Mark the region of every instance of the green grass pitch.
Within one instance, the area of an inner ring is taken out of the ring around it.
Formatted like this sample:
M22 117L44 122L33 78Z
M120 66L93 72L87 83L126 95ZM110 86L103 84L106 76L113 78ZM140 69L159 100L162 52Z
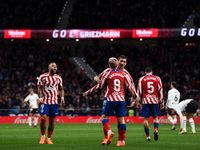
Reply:
M116 147L117 137L118 137L117 130L117 124L111 124L112 131L115 133L111 144L107 146L102 146L101 143L104 136L102 130L102 124L55 124L55 129L52 138L53 145L49 145L45 144L41 145L39 143L40 135L40 131L39 127L35 128L31 128L26 124L0 124L0 150L62 150L69 150L67 149L76 150L97 150L101 149L116 150L130 149L135 150L179 150L177 149L185 150L189 150L191 149L196 150L200 148L200 125L196 125L196 130L197 134L191 135L189 134L191 129L188 123L187 126L188 133L183 135L178 135L179 129L179 123L175 131L171 131L171 124L159 124L159 140L154 142L153 135L153 124L150 124L150 131L151 141L147 142L143 128L143 124L127 124L126 147Z

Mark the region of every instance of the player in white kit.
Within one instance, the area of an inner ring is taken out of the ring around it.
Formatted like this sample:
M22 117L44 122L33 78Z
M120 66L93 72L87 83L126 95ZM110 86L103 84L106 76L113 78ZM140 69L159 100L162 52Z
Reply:
M192 118L194 114L197 110L199 106L198 102L192 99L188 99L181 101L179 104L174 107L174 109L179 116L180 118L181 127L182 131L180 132L179 133L179 134L183 134L187 133L186 126L186 120L187 122L186 115L188 119L192 130L193 131L189 134L196 134L195 128L195 124L193 118Z
M168 92L168 99L166 104L166 108L168 112L167 115L168 119L172 124L173 125L171 130L175 130L175 128L177 124L177 118L176 113L174 109L174 107L176 104L177 106L180 100L180 92L176 89L177 83L174 81L172 81L171 84L171 88Z
M34 127L37 127L38 117L38 110L39 98L37 94L33 92L35 91L32 89L29 90L30 94L24 99L24 103L26 103L29 107L30 111L29 109L29 118L28 116L29 127L32 127L31 120L32 120L32 116L35 115L34 123Z

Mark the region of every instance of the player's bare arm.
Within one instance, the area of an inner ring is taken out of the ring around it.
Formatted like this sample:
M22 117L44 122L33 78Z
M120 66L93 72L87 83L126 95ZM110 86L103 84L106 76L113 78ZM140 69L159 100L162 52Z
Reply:
M87 91L83 93L84 98L85 97L90 93Z
M94 80L98 83L100 83L102 75L100 74L96 76L95 75Z
M161 103L160 106L161 109L164 109L164 103Z
M32 107L32 105L28 103L28 102L24 100L24 103L30 107Z
M140 104L140 100L138 96L137 98L134 98L130 106L126 106L129 108L133 107L135 104L136 108L139 108Z
M132 88L133 88L135 92L136 90L134 84L132 84Z
M58 87L60 92L59 91L61 98L61 103L64 104L65 104L64 97L64 91L63 86L60 86Z
M44 103L43 100L42 90L42 86L40 85L38 85L38 93L39 99L39 103Z
M37 99L37 105L39 108L39 103L40 103L39 99Z

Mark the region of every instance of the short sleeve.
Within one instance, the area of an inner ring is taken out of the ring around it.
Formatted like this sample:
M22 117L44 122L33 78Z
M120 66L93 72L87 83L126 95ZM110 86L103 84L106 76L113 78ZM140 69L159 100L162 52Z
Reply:
M44 85L42 83L41 76L40 76L38 80L37 85Z
M36 99L39 99L39 97L37 93L36 95Z
M63 82L61 77L60 78L60 82L59 84L62 88L63 86Z
M29 95L23 100L28 101L29 99Z

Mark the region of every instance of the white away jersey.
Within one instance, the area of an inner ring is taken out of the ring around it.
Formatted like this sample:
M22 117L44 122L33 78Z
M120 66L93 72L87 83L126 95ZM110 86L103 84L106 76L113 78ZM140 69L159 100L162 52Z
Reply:
M168 97L167 104L168 108L169 108L173 109L175 105L177 105L179 103L180 99L180 92L176 89L172 89L168 91Z
M29 101L30 105L32 105L32 108L37 109L38 108L37 101L39 99L38 95L34 93L33 95L29 94L25 99L25 101Z
M190 101L194 100L192 99L187 99L182 101L179 103L179 104L174 106L174 109L180 117L184 117L182 115L183 110L184 112L186 107L187 107L188 103L190 103Z

